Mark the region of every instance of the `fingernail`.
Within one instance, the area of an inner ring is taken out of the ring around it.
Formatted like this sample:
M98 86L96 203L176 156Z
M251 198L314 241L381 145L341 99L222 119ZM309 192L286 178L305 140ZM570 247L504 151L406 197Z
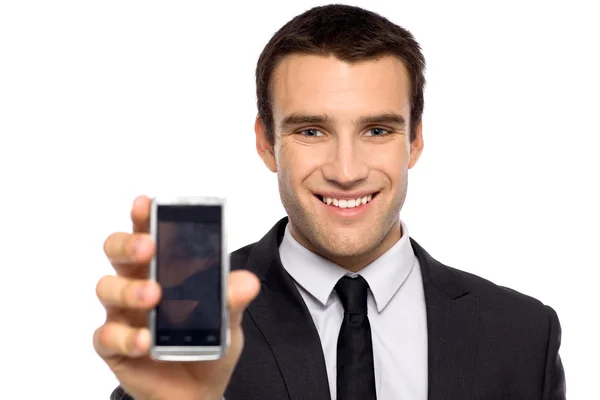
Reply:
M135 337L133 347L131 351L131 355L134 356L141 356L144 352L140 349L142 341L143 341L142 334L140 331Z
M131 352L131 356L135 357L139 357L139 356L143 355L143 351L136 347L134 347Z
M132 258L136 258L135 257L138 251L141 242L139 239L135 239L137 240L134 240L131 246L130 253Z
M133 347L131 351L132 356L141 356L145 354L146 350L142 350L148 347L147 346L148 341L147 334L144 330L140 330L136 335L134 339Z
M145 285L140 287L137 290L137 297L138 301L143 302L146 295L146 287Z

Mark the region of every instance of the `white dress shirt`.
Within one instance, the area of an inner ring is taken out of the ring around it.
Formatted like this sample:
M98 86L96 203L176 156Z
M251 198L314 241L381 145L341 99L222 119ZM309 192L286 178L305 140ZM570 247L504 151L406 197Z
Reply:
M427 343L427 325L425 303L420 266L411 246L406 225L401 221L403 234L400 240L382 256L358 273L369 283L368 306L368 316L371 327L377 396L378 400L393 400L397 399L426 400L428 384ZM319 334L323 349L332 400L336 398L336 378L337 342L344 311L334 288L339 279L352 273L310 251L297 242L292 235L288 224L279 250L283 266L294 280L311 314Z

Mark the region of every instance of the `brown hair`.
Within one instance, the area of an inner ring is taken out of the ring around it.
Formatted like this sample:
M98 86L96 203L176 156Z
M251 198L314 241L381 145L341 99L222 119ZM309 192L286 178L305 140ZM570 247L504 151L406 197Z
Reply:
M286 56L293 54L333 55L339 59L348 62L358 62L377 58L386 55L396 56L402 61L409 74L411 89L410 102L411 106L410 125L410 138L411 142L415 139L417 126L421 119L424 107L425 61L419 45L410 32L376 13L352 6L338 4L315 7L297 16L280 28L266 45L259 58L256 70L256 83L258 111L265 128L269 142L274 145L274 133L270 86L272 73L280 61Z

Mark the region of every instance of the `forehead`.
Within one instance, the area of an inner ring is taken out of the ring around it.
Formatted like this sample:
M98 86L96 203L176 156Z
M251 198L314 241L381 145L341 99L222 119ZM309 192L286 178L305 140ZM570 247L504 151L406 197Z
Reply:
M407 71L403 63L395 56L386 56L376 59L350 63L338 59L333 56L303 55L291 55L284 58L275 69L272 78L272 107L275 120L291 113L306 113L325 114L341 118L347 116L353 118L358 114L379 113L383 111L400 113L408 117L410 84Z

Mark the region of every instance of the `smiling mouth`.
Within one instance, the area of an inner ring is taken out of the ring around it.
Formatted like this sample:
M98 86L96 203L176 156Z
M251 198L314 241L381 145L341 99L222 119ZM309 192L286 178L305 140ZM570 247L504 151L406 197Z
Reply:
M352 199L340 199L319 195L315 196L322 202L327 205L345 209L348 208L354 208L362 206L367 204L373 200L380 192L376 192L367 196L359 197Z

